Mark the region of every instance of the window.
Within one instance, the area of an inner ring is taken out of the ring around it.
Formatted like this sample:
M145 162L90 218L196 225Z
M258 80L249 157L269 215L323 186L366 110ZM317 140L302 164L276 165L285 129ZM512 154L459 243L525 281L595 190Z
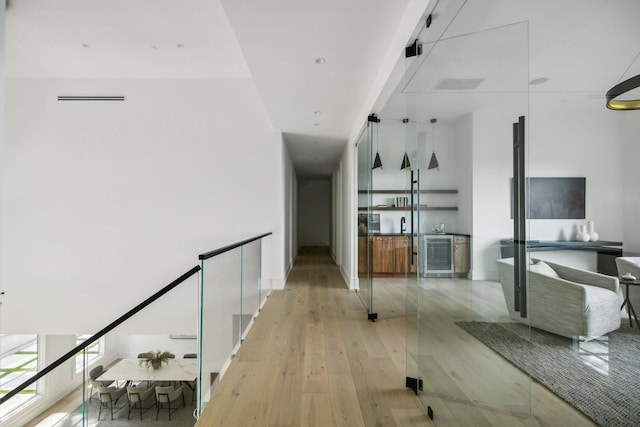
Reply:
M30 378L38 371L38 342L37 335L22 335L2 334L0 337L0 395L4 395ZM3 404L2 413L5 416L34 398L37 394L37 389L36 384L32 384L15 396Z
M101 357L103 352L103 346L104 338L101 338L94 342L86 348L87 358L87 366L89 366L95 361ZM81 372L84 368L84 351L79 351L76 356L76 372ZM76 346L81 344L93 335L76 335Z

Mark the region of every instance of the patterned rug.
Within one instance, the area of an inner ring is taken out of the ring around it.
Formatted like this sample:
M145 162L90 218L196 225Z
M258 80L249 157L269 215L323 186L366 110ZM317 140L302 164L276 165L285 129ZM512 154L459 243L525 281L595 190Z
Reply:
M587 341L576 341L533 328L528 340L529 328L525 325L514 323L473 322L455 322L460 327L546 387L601 426L635 427L640 425L640 329L623 326L618 330L598 339Z

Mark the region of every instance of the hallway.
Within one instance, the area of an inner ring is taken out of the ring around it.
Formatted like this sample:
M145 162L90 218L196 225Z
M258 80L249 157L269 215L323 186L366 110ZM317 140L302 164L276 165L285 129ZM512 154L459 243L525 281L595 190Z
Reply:
M366 320L366 312L355 293L349 292L326 247L302 247L284 290L272 292L262 311L196 425L203 426L400 426L404 427L432 425L417 398L411 390L405 388L405 318L382 320L374 324Z

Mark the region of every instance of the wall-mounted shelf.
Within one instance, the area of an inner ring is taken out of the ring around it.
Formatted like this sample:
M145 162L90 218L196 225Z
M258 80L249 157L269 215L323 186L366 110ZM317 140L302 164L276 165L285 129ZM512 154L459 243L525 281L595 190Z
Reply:
M410 209L409 207L377 206L372 206L369 210L376 211L409 211ZM424 211L435 211L439 210L456 211L459 209L455 206L448 207L450 206L426 206L424 207L420 207L419 210ZM358 211L366 211L369 209L366 207L358 207Z
M368 193L375 194L406 194L410 192L407 190L373 190L369 191L365 190L358 190L358 194L364 194ZM459 190L455 189L425 189L420 191L420 193L429 194L457 194Z
M365 211L369 210L374 211L409 211L410 207L380 206L372 206L368 209L365 205L357 208L360 211ZM392 189L386 190L376 189L378 190L359 190L358 194L388 194L405 195L411 192L405 190ZM458 211L458 206L430 206L426 205L420 207L419 210L424 211ZM424 189L419 191L422 194L458 194L458 189Z

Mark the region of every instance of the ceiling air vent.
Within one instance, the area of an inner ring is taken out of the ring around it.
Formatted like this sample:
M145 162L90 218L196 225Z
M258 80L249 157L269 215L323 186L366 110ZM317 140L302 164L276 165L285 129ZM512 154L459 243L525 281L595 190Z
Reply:
M473 90L477 88L486 79L478 78L446 78L441 80L435 85L434 90Z
M57 97L58 101L125 101L125 96L82 96L72 95L74 96L68 95L61 95Z

